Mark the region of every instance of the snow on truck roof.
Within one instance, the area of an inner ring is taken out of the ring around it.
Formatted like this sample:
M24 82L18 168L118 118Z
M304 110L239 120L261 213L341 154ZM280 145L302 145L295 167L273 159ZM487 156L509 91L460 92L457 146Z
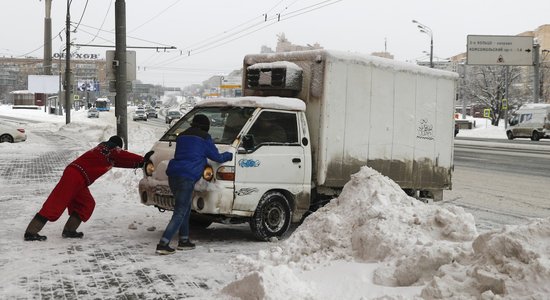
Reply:
M206 99L196 104L196 106L201 107L229 106L248 107L256 107L276 109L286 110L301 111L305 111L306 105L302 100L295 98L288 98L271 96L269 97L262 97L246 96L248 97L226 98L222 98Z
M524 103L519 109L523 110L524 109L550 109L550 104L544 103Z
M458 79L458 74L454 72L420 66L409 62L403 62L361 53L321 49L319 50L312 50L262 54L250 54L245 56L244 61L246 65L254 65L258 63L265 63L277 61L287 61L289 62L303 60L314 60L319 62L324 61L345 61L353 64L366 65L372 65L379 68L392 69L396 71L401 71L439 77L446 77L452 79Z

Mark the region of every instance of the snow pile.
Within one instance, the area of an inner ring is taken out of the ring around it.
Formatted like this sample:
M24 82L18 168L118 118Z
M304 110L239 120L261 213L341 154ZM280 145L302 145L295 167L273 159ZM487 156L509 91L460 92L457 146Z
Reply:
M525 225L507 226L500 230L484 233L479 236L473 243L474 256L465 264L454 263L442 267L435 278L422 291L423 298L480 298L489 299L503 297L507 299L548 299L550 292L550 233L550 219L540 219Z
M222 292L242 299L263 299L267 300L288 299L316 299L310 286L302 281L297 277L292 269L285 265L275 266L266 265L258 271L253 271L240 280L231 283L222 289Z
M440 266L462 259L472 252L471 243L477 235L473 216L454 206L446 208L425 204L406 195L396 183L371 168L363 167L345 186L340 196L307 218L301 226L279 247L260 252L257 260L245 257L239 257L236 262L237 269L244 273L255 274L264 280L250 280L255 277L250 275L227 286L223 291L229 295L247 298L239 292L245 286L250 289L250 285L259 284L254 290L261 290L276 284L270 282L266 273L271 272L273 266L288 265L291 269L302 270L311 270L335 260L342 260L368 262L384 262L374 273L374 282L380 285L397 286L423 285L433 278ZM288 296L296 297L296 293L302 290L294 289ZM290 291L292 287L286 286L285 290Z

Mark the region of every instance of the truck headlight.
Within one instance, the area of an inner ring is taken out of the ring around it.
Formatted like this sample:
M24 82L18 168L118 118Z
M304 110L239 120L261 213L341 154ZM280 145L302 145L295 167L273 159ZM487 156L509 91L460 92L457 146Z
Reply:
M213 173L214 174L212 166L208 165L207 165L203 171L203 173L202 177L207 181L211 181L213 177Z
M145 169L145 174L148 176L152 176L153 173L155 169L154 165L150 160L145 166L144 171Z
M216 174L216 178L220 180L234 181L235 179L235 168L232 166L222 166L218 168Z

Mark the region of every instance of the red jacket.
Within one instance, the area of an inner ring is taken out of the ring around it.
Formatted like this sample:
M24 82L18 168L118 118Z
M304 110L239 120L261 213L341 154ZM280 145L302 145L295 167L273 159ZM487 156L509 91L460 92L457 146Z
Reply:
M118 147L111 148L108 143L100 143L99 145L83 154L71 163L70 163L68 167L73 167L78 169L86 180L88 186L92 184L95 180L107 172L113 167L128 168L138 168L143 161L143 157L139 155L126 151Z

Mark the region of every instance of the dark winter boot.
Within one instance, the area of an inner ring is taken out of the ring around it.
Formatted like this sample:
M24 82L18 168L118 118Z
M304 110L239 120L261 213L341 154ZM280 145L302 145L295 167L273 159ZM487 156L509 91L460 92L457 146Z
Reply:
M162 243L157 244L156 249L156 253L160 255L166 255L175 253L175 249L172 248L168 245L170 244L165 244L161 242Z
M177 248L177 250L190 250L195 249L195 244L193 243L188 239L182 239L184 240L179 240Z
M28 226L25 232L24 236L24 240L27 241L44 241L48 238L45 236L39 235L38 233L44 226L48 220L44 217L40 215L37 213L31 221Z
M71 214L67 222L64 227L62 234L63 239L64 238L80 238L84 237L82 232L77 232L76 230L82 222L78 214L74 213L72 214Z

